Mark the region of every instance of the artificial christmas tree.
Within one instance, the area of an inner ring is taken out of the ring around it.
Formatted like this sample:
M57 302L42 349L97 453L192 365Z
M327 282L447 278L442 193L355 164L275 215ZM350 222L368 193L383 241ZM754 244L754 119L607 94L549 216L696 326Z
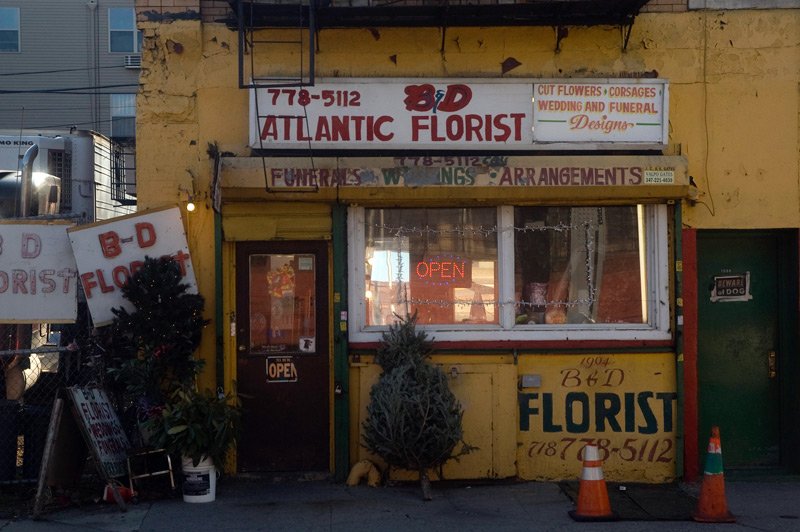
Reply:
M123 361L118 367L109 370L124 388L127 399L137 405L139 417L152 418L178 388L191 387L196 376L202 369L203 361L194 359L193 354L199 345L203 328L210 322L202 317L204 298L198 294L187 293L188 285L183 283L180 264L168 257L156 258L146 257L142 266L122 288L122 293L135 309L132 313L124 308L111 309L116 316L112 326L118 355L122 355Z
M418 316L414 315L397 321L383 337L375 360L384 368L380 378L371 391L364 431L364 445L371 452L381 457L389 466L418 472L424 500L432 499L429 470L440 469L447 462L473 450L463 439L462 420L463 410L447 385L447 377L439 366L432 365L427 359L432 348L424 332L416 332L415 327Z

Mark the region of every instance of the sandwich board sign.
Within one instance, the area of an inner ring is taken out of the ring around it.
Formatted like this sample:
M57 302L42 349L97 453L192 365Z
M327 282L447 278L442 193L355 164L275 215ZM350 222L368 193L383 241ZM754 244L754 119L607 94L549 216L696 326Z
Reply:
M100 388L75 388L68 388L86 441L107 478L114 478L123 476L127 474L127 452L130 447L130 443L105 391Z
M98 387L73 387L61 389L54 403L41 467L33 515L35 520L40 516L44 500L45 486L50 485L68 485L76 482L80 477L87 454L91 454L100 475L111 489L115 500L123 513L127 509L113 479L127 475L127 459L130 443L105 391Z

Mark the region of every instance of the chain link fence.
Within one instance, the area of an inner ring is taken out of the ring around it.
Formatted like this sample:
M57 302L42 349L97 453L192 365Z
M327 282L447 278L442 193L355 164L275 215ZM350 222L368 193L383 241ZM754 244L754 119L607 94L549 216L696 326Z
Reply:
M22 484L35 484L38 480L53 403L60 388L92 384L107 385L109 381L104 370L107 358L102 340L104 329L93 329L86 305L80 303L76 323L66 324L37 323L33 324L0 324L0 487Z

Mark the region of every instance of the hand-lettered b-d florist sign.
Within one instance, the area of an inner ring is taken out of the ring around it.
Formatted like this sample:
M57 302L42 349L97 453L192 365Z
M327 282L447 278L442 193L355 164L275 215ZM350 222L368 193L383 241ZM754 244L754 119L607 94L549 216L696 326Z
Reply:
M250 145L254 148L307 148L309 144L319 148L382 149L472 149L491 148L509 150L547 149L557 142L576 149L580 144L621 143L647 148L666 144L667 81L661 80L580 80L528 83L505 83L452 79L441 80L415 79L399 81L364 79L317 83L314 87L258 89L251 92Z
M69 237L76 260L81 281L94 324L99 325L110 323L115 316L110 309L122 307L130 311L134 310L131 304L123 297L121 289L132 275L139 271L146 257L170 256L180 264L183 276L183 282L189 285L188 292L197 293L196 282L179 208L175 206L143 212L89 225L69 229Z
M70 247L66 229L73 224L12 221L0 223L0 322L73 322L77 315L76 293L78 272Z

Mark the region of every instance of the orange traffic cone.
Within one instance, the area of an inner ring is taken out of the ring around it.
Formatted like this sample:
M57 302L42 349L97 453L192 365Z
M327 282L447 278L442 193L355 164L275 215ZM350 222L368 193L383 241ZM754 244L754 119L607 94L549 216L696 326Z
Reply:
M589 444L585 445L583 467L578 499L575 510L570 511L569 515L576 521L612 521L618 518L616 514L611 511L607 490L598 453L597 444Z
M727 510L722 462L719 428L714 425L710 439L698 508L692 512L692 518L699 522L722 523L733 523L737 519Z

